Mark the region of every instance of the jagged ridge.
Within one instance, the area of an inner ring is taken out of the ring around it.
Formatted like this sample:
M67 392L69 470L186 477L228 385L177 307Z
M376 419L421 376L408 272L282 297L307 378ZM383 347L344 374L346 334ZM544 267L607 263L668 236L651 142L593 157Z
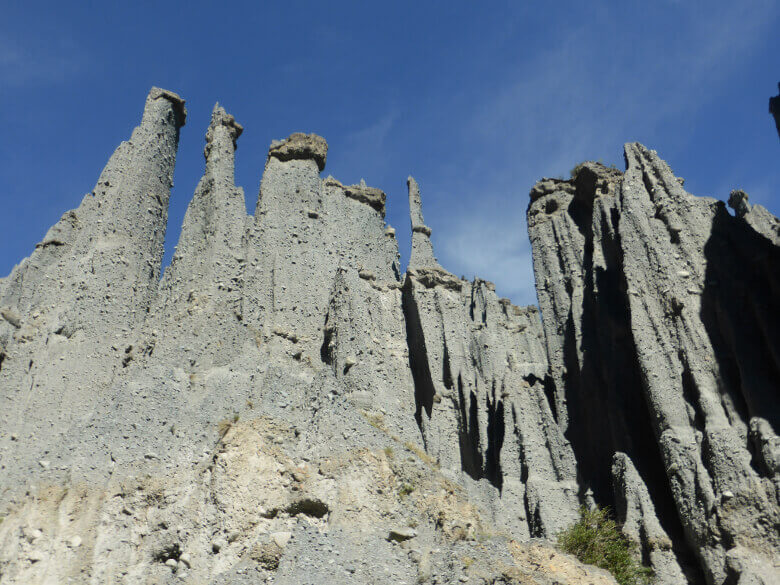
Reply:
M610 582L609 577L525 542L532 538L550 539L576 519L579 505L614 504L626 536L637 543L660 583L771 582L777 571L778 486L777 387L777 219L736 190L730 199L735 217L718 201L690 196L656 154L637 144L626 146L627 172L585 162L570 181L543 180L532 189L528 222L541 309L514 306L486 280L464 281L436 261L417 182L408 177L412 253L406 273L401 273L395 231L384 223L386 196L380 189L321 178L328 152L324 138L299 132L270 146L254 216L247 216L243 191L234 183L234 158L242 126L217 104L206 133L205 172L189 205L172 263L159 278L172 175L185 102L172 92L151 90L141 124L114 153L91 195L53 227L36 250L0 283L0 468L3 472L0 583L33 583L74 578L102 584L123 573L127 582L249 583L261 578L279 583L450 582L469 576L491 582Z

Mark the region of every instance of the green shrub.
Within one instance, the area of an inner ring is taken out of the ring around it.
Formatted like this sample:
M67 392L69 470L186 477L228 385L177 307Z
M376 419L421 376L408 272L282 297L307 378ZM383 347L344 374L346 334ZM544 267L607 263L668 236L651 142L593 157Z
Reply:
M403 483L400 487L398 491L399 494L402 498L407 496L414 492L415 489L414 486L408 483Z
M558 535L558 545L565 552L572 554L584 563L594 565L609 571L620 585L643 585L651 582L653 571L637 562L638 555L634 545L624 537L611 517L608 508L590 510L584 507L580 509L581 519Z

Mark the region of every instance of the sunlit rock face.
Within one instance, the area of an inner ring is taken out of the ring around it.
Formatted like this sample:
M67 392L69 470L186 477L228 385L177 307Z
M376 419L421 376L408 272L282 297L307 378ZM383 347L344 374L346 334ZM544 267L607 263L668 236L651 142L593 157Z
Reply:
M780 323L778 220L759 205L750 206L743 191L733 191L729 203L736 211L732 216L723 202L689 194L659 155L634 142L625 146L626 172L589 162L577 167L571 180L543 180L533 187L528 215L540 306L542 311L558 422L573 445L579 467L581 488L590 489L599 503L615 503L650 560L664 532L688 579L711 583L772 582L777 579L779 508L776 428L780 422L780 353ZM657 513L659 521L640 517Z
M409 179L414 255L409 273L401 273L395 230L384 223L386 196L380 189L321 177L329 147L318 135L297 133L270 146L254 216L247 216L244 191L233 182L236 148L243 128L223 107L215 106L206 133L205 170L189 205L172 262L160 275L168 202L185 102L170 91L152 89L139 128L119 147L80 208L66 213L35 251L0 282L1 468L0 583L92 582L153 583L336 583L453 582L478 576L494 580L515 574L545 584L556 570L562 582L612 582L609 576L539 544L527 549L516 544L533 536L549 538L576 519L579 504L573 452L556 425L542 385L548 368L538 311L498 299L490 282L458 279L436 264L416 181Z
M438 263L422 210L421 187L408 177L412 257L402 273L394 229L385 223L386 194L378 188L323 177L329 145L320 135L299 133L271 143L253 216L233 176L241 125L218 104L206 129L204 173L189 204L172 263L161 271L167 211L180 129L187 115L182 98L155 87L147 99L141 123L112 156L94 188L0 284L0 583L466 583L615 583L610 575L553 549L556 535L577 520L581 505L612 505L624 532L661 583L771 583L776 571L778 506L777 373L777 219L738 191L731 195L732 216L721 202L687 195L663 161L640 145L626 146L626 172L585 162L570 181L544 180L532 189L529 216L540 308L515 306L484 279L461 280Z

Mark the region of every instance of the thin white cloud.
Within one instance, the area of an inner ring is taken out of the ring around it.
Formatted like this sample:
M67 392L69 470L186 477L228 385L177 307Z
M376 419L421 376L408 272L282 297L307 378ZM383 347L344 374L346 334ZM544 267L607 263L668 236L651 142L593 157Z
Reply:
M43 85L60 82L71 78L86 68L87 60L82 51L70 40L58 40L48 39L48 47L41 47L15 42L7 38L0 38L0 76L3 80L3 88L17 90L28 86Z
M536 304L536 294L533 278L529 276L532 271L530 248L522 216L497 215L491 217L479 216L473 218L457 217L454 221L445 223L441 234L434 232L434 242L440 262L446 267L459 275L469 278L480 277L495 282L499 296L507 296L520 305Z
M550 49L525 62L503 79L461 124L462 135L477 143L471 167L442 175L454 176L451 183L436 186L463 204L437 211L439 218L432 216L437 253L445 266L453 272L479 276L496 282L498 292L521 304L535 303L531 257L524 214L530 187L542 176L563 176L581 160L603 158L605 163L620 163L622 142L640 139L660 148L654 141L663 126L694 115L704 100L711 99L773 29L778 10L772 2L725 4L717 9L698 10L686 4L675 9L684 23L676 30L649 40L631 38L636 32L604 29L595 35L592 22L583 27L556 31ZM606 41L598 35L612 35Z
M386 140L393 126L399 117L399 113L397 109L393 109L385 114L368 126L352 133L347 136L346 141L349 148L355 152L361 152L381 150L385 147Z
M333 151L338 154L340 160L345 161L350 169L359 169L368 183L372 183L370 178L382 175L388 165L388 139L400 116L400 111L396 108L392 108L367 126L353 131L344 138L343 144ZM362 177L358 177L350 180L358 180Z

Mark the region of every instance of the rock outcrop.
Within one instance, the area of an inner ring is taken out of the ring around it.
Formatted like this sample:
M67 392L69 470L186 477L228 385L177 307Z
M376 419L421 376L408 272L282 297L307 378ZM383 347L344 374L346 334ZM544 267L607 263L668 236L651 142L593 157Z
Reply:
M635 143L626 146L626 172L584 162L569 181L544 179L530 192L529 221L540 307L516 307L486 280L457 278L437 262L417 182L407 179L412 236L411 257L403 273L394 229L385 223L386 194L378 188L321 177L329 148L322 136L299 133L270 145L254 215L247 215L244 192L235 184L234 163L242 125L217 104L206 132L205 170L190 202L172 262L160 277L168 205L179 133L186 116L183 99L155 87L149 94L141 123L112 156L94 188L0 284L0 583L347 583L615 583L610 575L553 549L556 536L578 519L581 506L612 505L625 534L661 583L772 583L777 574L780 472L778 428L778 219L734 190L728 204L687 194L658 155Z
M295 583L504 582L614 582L607 574L550 549L549 543L523 544L531 537L551 538L576 518L578 502L574 454L555 423L546 395L547 361L538 311L498 298L491 283L462 281L436 263L416 183L409 179L414 247L412 267L402 275L394 229L384 224L386 194L364 183L350 186L322 177L328 145L319 135L296 134L271 144L254 216L247 216L243 190L234 183L234 160L242 126L217 104L206 133L205 170L189 205L173 259L160 279L163 240L179 129L185 118L183 101L170 92L153 89L141 124L110 160L94 192L55 226L32 254L0 282L0 366L2 421L0 444L0 583L90 582Z
M533 188L528 213L535 268L559 419L577 455L582 488L591 488L598 502L611 503L610 459L620 451L634 462L680 561L690 580L696 581L699 568L708 583L774 581L763 568L778 558L780 510L772 455L756 445L770 445L778 423L779 333L777 219L759 206L749 206L744 193L731 193L736 216L729 215L724 202L689 195L658 155L638 144L627 144L625 174L592 162L578 166L570 181L544 180ZM624 507L629 474L622 470L614 479ZM639 531L645 548L652 549L652 531ZM639 495L645 488L630 488Z

